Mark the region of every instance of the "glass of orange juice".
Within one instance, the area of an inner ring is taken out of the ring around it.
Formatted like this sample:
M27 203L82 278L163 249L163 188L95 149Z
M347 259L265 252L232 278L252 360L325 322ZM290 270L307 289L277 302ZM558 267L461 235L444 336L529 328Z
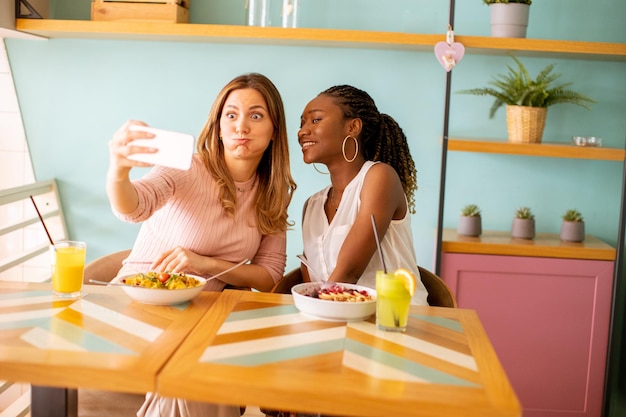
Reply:
M394 273L386 273L382 271L377 271L376 278L376 319L377 327L382 330L400 332L404 332L407 325L409 310L412 294L411 288L413 287L415 279L410 272L403 270L399 270Z
M86 255L86 243L78 241L62 241L50 246L51 253L52 271L52 285L54 294L59 297L66 298L75 298L80 297L83 284L83 278Z

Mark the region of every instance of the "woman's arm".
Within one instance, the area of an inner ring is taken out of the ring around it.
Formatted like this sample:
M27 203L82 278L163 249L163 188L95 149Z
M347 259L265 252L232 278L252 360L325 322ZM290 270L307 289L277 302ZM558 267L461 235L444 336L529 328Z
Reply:
M366 175L360 196L361 200L360 208L355 221L350 230L340 250L335 268L329 277L329 281L356 283L374 255L378 256L371 216L374 215L379 238L382 240L392 220L393 219L403 219L407 211L406 198L399 178L395 170L387 164L380 163L371 167Z

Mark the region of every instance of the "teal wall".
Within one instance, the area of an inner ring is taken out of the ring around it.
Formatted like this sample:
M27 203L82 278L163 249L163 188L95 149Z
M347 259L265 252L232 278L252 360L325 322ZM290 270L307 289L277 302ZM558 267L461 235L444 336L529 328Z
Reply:
M298 187L289 214L297 225L288 235L288 270L297 265L295 255L301 252L299 224L302 204L309 195L326 185L329 179L303 163L296 140L300 111L320 91L337 83L348 83L369 91L381 110L396 118L407 134L418 171L419 188L413 226L418 262L432 268L438 208L445 73L431 51L414 52L379 49L168 42L53 39L47 41L7 39L6 44L37 179L57 178L72 238L88 241L90 259L132 245L138 226L119 222L110 212L104 188L108 156L107 144L114 131L127 119L140 119L156 127L198 134L219 89L237 74L253 71L265 73L278 85L286 105L293 171ZM483 229L508 230L515 207L530 206L536 215L538 232L559 232L561 213L575 207L585 216L587 231L613 245L617 244L622 163L612 162L510 156L453 152L449 154L444 225L454 228L461 206L476 202L483 210ZM574 59L521 57L533 75L553 61L563 80L574 82L573 88L598 100L591 111L567 104L550 108L543 141L568 143L572 135L593 135L603 137L605 146L623 148L626 135L626 63ZM302 26L426 33L446 34L449 2L441 0L301 0ZM624 0L534 0L527 37L536 38L626 43L626 27L621 20L626 13ZM450 136L506 138L505 116L503 110L492 120L488 118L489 98L452 94ZM469 52L453 72L452 91L485 86L493 74L504 72L511 59L505 56L486 56ZM244 0L192 0L190 20L194 23L244 24ZM489 36L489 9L479 0L458 0L455 30L459 34ZM52 17L62 19L89 19L90 0L51 0ZM624 396L624 389L614 399L618 412L625 408L617 404Z

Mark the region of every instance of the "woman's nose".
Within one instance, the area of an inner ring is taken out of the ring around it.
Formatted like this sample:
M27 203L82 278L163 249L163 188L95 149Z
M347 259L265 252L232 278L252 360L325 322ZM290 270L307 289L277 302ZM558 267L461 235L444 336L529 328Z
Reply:
M236 124L235 128L235 132L238 134L240 134L247 133L249 129L247 123L244 121L246 120L241 120Z

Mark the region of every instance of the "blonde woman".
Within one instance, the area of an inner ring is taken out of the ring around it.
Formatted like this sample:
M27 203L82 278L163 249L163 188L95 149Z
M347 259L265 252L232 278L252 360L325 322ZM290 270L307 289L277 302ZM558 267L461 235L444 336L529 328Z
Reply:
M156 166L140 180L130 181L129 174L132 168L150 165L127 158L134 153L149 152L150 148L133 146L132 140L153 137L148 133L128 128L133 125L145 125L137 121L130 121L123 125L110 142L110 164L106 182L109 199L114 212L121 220L143 223L131 252L118 275L140 270L183 272L209 278L205 290L221 291L226 285L255 288L260 291L268 291L283 275L286 263L286 232L288 224L287 208L296 185L290 173L288 143L282 99L274 84L263 75L253 73L239 76L227 84L217 96L205 125L197 139L197 150L189 171ZM137 416L234 416L239 417L239 407L160 398L150 392ZM210 278L246 259L251 261L215 279Z

